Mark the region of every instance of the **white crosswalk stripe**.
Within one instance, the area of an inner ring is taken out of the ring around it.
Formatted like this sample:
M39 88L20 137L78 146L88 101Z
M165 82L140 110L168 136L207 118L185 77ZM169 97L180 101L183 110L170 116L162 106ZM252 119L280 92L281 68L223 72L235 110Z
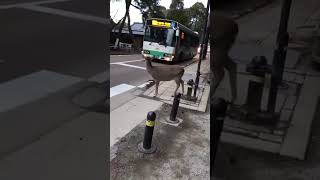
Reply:
M142 67L134 65L123 63L113 63L113 65L119 65L129 67L140 69L145 70L147 69L144 67Z
M122 84L118 85L114 87L110 88L110 98L119 94L123 93L132 89L136 87L137 86L134 86L126 84Z
M28 5L19 5L18 7L34 11L46 13L51 14L58 15L71 18L94 22L104 24L109 24L109 19L105 18L98 17L90 15L77 13L63 10L52 8L27 4Z
M58 91L73 85L83 80L82 78L66 75L50 71L42 70L25 76L23 76L15 79L4 83L0 84L0 112L4 112L19 106L35 101L39 99L47 96L52 93L58 92Z

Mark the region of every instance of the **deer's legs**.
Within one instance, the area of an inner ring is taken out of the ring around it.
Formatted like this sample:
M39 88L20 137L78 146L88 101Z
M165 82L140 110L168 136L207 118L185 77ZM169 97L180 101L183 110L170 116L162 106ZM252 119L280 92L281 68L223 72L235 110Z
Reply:
M232 103L236 100L237 96L237 64L230 59L230 57L228 57L228 59L225 64L225 67L228 71L229 75L229 79L231 91L232 98L231 99L231 103Z
M213 96L217 88L222 80L223 80L224 76L224 68L221 66L217 67L214 67L213 70L213 76L214 74L213 82L210 82L210 89L212 89L212 93L211 96Z
M158 93L159 82L161 81L155 80L155 93L154 97L156 97Z

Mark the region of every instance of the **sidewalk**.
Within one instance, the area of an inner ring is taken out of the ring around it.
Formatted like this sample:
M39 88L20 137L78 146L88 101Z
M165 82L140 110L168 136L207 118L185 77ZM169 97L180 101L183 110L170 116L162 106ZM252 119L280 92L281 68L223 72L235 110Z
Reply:
M310 59L302 58L302 65L296 66L300 56L300 52L289 49L288 48L284 76L283 74L284 82L289 85L288 89L279 90L277 101L277 111L281 113L280 120L278 124L274 127L269 127L259 126L237 121L230 118L226 118L220 145L215 164L215 177L219 179L261 180L304 179L319 179L320 159L318 137L319 139L319 114L320 78L319 73L311 67ZM239 63L239 84L242 84L238 91L239 97L237 104L243 104L245 101L248 84L248 78L244 72L245 64L249 63L252 57L256 55L265 55L271 65L281 6L274 4L266 8L261 10L261 14L249 15L239 20L240 28L240 32L238 41L232 53ZM293 32L297 31L296 27L310 23L309 19L319 15L320 4L318 1L310 0L308 2L294 1L292 3L291 14L289 22L289 32ZM219 96L228 98L229 96L223 92L229 86L224 81L219 90Z
M122 136L118 135L119 141L109 140L116 143L111 148L110 162L111 168L111 180L122 179L193 179L209 179L209 124L209 117L208 94L201 99L205 105L204 112L192 110L192 109L179 106L177 117L183 119L182 123L177 126L168 125L166 121L171 113L172 102L164 102L158 98L152 98L143 96L134 98L125 104L114 109L111 113L111 135L118 133L122 131ZM153 143L157 144L158 148L154 154L144 155L138 152L137 146L143 139L146 116L149 111L155 111L157 116L153 139ZM207 79L209 68L209 60L203 60L201 70L203 79ZM189 78L188 74L195 74L197 66L197 62L185 67L185 75ZM166 93L171 99L171 88L161 90L164 97ZM169 87L170 82L164 82L158 87ZM130 118L131 130L129 127L128 121L125 117ZM152 94L154 89L151 88L146 91ZM209 89L207 84L204 89ZM136 95L145 93L142 91ZM116 124L117 121L121 127ZM127 133L122 130L126 129ZM179 92L182 92L180 87Z
M158 148L154 154L144 155L138 152L137 146L143 139L143 135L145 126L145 122L143 121L128 134L122 138L120 142L115 145L115 149L112 153L113 158L110 163L111 167L111 180L132 179L198 179L209 180L209 154L210 150L209 139L209 112L202 113L180 108L177 116L183 119L183 122L180 127L175 127L165 124L166 119L171 109L171 105L164 105L156 111L157 116L153 139L153 143L156 143Z

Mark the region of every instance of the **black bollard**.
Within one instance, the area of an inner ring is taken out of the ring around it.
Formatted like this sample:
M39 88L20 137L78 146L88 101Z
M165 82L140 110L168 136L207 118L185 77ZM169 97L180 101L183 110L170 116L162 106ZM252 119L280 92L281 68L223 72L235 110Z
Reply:
M221 134L223 129L224 119L226 115L228 104L224 99L220 98L214 98L212 102L210 102L210 150L210 176L212 175L213 171L215 157L217 152L218 146L220 139Z
M155 112L151 111L149 111L147 117L146 124L144 136L143 142L142 142L138 145L138 149L140 152L149 154L155 152L156 148L157 147L153 144L152 143L152 139L155 123L156 116Z
M181 93L177 93L174 99L172 109L170 115L170 121L175 122L176 122L176 117L180 101L181 95Z

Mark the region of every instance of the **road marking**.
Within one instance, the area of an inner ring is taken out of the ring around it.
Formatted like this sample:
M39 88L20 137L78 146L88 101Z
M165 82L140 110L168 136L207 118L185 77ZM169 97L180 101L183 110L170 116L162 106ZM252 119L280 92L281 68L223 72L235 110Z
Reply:
M135 60L123 61L121 62L111 63L109 64L114 64L125 63L136 62L146 60L144 59L139 59Z
M45 0L43 1L38 1L26 3L20 3L5 5L0 5L0 9L6 9L15 8L19 6L28 5L37 5L46 4L53 3L62 2L71 1L69 0Z
M147 82L142 84L136 87L140 88L143 88L149 84L151 83L149 82Z
M152 82L150 81L147 82L142 84L138 86L129 85L124 83L125 84L122 84L115 86L111 88L110 89L110 98L114 96L118 95L125 92L137 87L138 88L143 88Z
M144 67L137 66L123 63L115 63L112 65L119 65L123 66L132 67L134 68L146 70L146 68Z
M71 18L94 22L104 24L109 24L109 19L105 18L98 17L90 15L77 13L63 10L52 8L44 7L33 5L28 4L26 5L21 5L16 7L18 7L34 11L46 13L51 14L58 15Z
M24 76L20 77L4 83L0 84L0 112L4 112L14 108L18 106L33 102L39 99L47 96L52 93L54 93L60 90L68 87L83 80L83 79L76 77L62 74L53 72L51 71L43 70Z
M115 86L111 88L110 89L110 98L119 94L123 93L132 89L136 87L137 86L134 86L126 84L122 84Z

